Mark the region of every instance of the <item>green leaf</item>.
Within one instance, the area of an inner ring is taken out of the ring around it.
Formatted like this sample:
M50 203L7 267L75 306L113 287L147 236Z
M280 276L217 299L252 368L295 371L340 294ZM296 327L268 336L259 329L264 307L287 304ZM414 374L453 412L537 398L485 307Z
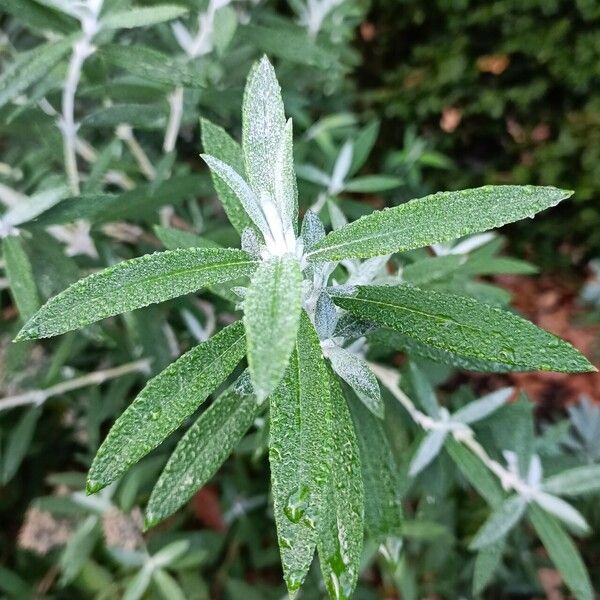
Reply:
M380 123L377 121L373 121L361 129L353 143L353 151L352 162L349 174L352 175L356 173L365 163L375 144L379 133Z
M152 577L156 586L160 591L164 599L173 600L186 600L186 596L185 594L175 579L166 571L162 569L158 569L152 572Z
M413 285L419 286L450 277L465 261L466 257L459 255L442 256L428 257L410 264L403 268L402 273L403 280Z
M0 464L0 483L6 485L12 478L18 470L29 450L34 434L37 423L41 414L41 409L36 407L28 410L23 414L19 420L10 430L7 434L7 440L5 446L2 450L2 454Z
M473 595L480 595L493 578L501 563L505 545L504 539L489 546L487 546L478 552L475 561L473 577Z
M362 286L355 297L334 297L335 303L357 316L395 330L421 344L471 360L493 363L499 366L498 370L513 371L533 370L567 372L588 372L596 370L584 356L566 342L516 315L498 308L482 304L473 299L407 286Z
M315 526L326 498L332 450L332 413L327 369L322 356L318 337L306 314L302 312L295 348L282 381L270 398L270 428L269 451L274 512L285 580L290 596L294 597L301 585L311 564L317 539Z
M238 21L237 11L231 6L224 6L216 11L214 19L213 38L213 42L216 50L219 54L223 54L232 40L237 29Z
M101 108L91 112L82 119L82 126L100 128L104 127L109 128L113 128L117 126L121 123L127 123L133 127L147 129L163 129L167 123L168 107L166 104L135 104L118 104Z
M31 262L23 246L21 237L17 236L9 235L2 240L2 253L5 264L5 269L12 295L20 315L23 320L27 320L38 310L40 303L38 291L34 277Z
M440 407L433 387L422 370L417 365L414 361L410 361L408 369L408 379L416 400L429 416L436 420L440 418Z
M251 274L257 263L246 253L240 250L227 249L190 248L150 254L123 262L78 281L46 303L25 325L16 339L21 340L48 337L64 333L108 317L193 292L201 288Z
M188 12L187 8L181 6L164 4L166 5L155 5L151 7L137 7L124 11L111 13L102 18L100 26L104 29L127 29L154 25L159 23L177 18Z
M240 177L245 178L244 158L241 146L222 128L205 119L201 119L202 144L206 153L215 157L231 167ZM245 228L252 226L252 222L239 200L236 194L226 182L216 173L212 170L212 176L215 189L220 200L230 221L238 233L242 234Z
M333 346L327 350L327 356L331 363L333 369L339 377L345 381L354 391L359 398L372 413L380 419L384 419L384 407L379 386L377 379L363 359L359 356L350 352L344 348L337 346Z
M87 517L77 528L71 536L60 557L59 566L62 573L60 580L62 585L67 585L73 581L80 573L101 536L99 517L94 514Z
M115 45L104 45L99 51L99 55L111 64L121 68L143 79L173 86L181 86L193 88L200 88L205 87L205 76L191 65L177 60L166 54L139 44L131 45Z
M578 600L593 600L594 594L587 570L577 549L570 537L564 531L555 518L545 512L534 504L530 504L528 515L540 539L565 582Z
M386 537L399 533L402 526L402 510L399 495L398 469L386 434L381 421L373 416L362 403L351 397L349 403L359 445L363 481L366 492L364 496L364 509L365 527L369 536L382 543Z
M261 263L252 278L244 302L244 321L248 342L248 361L253 384L260 403L275 389L282 377L293 349L301 310L302 294L302 276L298 262L294 257L287 255L282 257L274 257Z
M341 388L336 376L331 370L329 374L332 417L332 441L333 441L331 470L324 505L317 523L318 535L317 545L321 569L330 598L336 600L345 600L350 598L354 590L358 578L363 542L364 516L364 494L358 443L351 416Z
M168 250L174 250L182 248L220 248L219 244L208 239L191 232L179 229L164 227L156 225L154 229L155 234Z
M16 19L31 28L45 35L51 30L64 33L75 28L76 24L75 20L71 19L66 15L40 5L34 0L0 0L0 8L8 13Z
M70 36L59 40L45 43L19 55L15 60L6 67L0 78L0 108L9 102L39 80L46 76L51 69L71 48L74 38Z
M554 494L569 496L576 496L590 493L594 493L600 490L600 464L595 464L578 467L564 471L548 478L543 483L543 489L547 492Z
M509 532L519 521L527 509L527 502L521 497L517 495L513 495L508 498L493 511L488 519L483 525L472 540L469 547L477 550L494 543L505 537Z
M275 197L275 172L274 157L280 145L280 141L286 124L281 91L274 69L266 57L264 57L253 66L248 77L244 93L242 119L243 123L242 140L246 171L249 183L255 191L265 190Z
M452 436L446 440L445 449L461 472L464 476L485 500L494 508L501 504L504 498L504 494L497 480L483 464L479 458L472 453L468 448L456 441Z
M234 369L245 353L245 338L242 322L237 322L224 329L207 341L200 344L182 356L149 382L133 402L117 420L99 450L90 469L87 486L88 493L95 493L119 477L131 466L156 447L184 421Z
M411 201L400 206L367 215L330 234L306 256L312 261L331 261L349 258L365 258L418 248L429 245L453 240L465 235L498 227L531 216L540 211L555 205L573 193L550 187L520 186L485 186L485 187L455 192L443 192Z
M248 376L242 375L243 380L239 380L217 399L196 421L183 437L176 447L152 492L146 513L146 527L153 526L185 504L194 493L208 482L228 457L251 426L258 411L258 405L252 392Z
M344 191L356 193L371 193L388 191L399 187L403 182L401 178L385 175L367 175L350 180L344 183Z
M447 431L443 430L433 430L426 433L419 445L410 463L409 474L413 478L426 468L438 455L441 451L447 438Z
M275 203L279 210L284 226L292 225L295 233L297 228L298 212L298 196L296 176L294 168L293 149L293 137L292 120L289 118L281 134L275 157L274 176L274 197Z
M239 28L236 38L240 44L248 44L271 56L281 58L293 64L302 64L316 67L322 69L329 69L336 66L331 53L315 44L314 40L307 36L304 28L286 26L268 27L251 24Z

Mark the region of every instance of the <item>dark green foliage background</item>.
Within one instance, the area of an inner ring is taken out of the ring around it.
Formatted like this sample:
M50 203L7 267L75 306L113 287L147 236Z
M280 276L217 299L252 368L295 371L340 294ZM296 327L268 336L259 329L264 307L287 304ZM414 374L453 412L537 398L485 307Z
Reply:
M575 189L575 199L532 224L526 222L515 227L513 239L521 246L532 241L545 261L556 260L555 248L566 240L576 243L588 257L600 252L600 3L594 0L502 0L491 2L479 0L374 0L368 18L375 27L374 39L362 43L365 57L358 73L362 90L361 99L368 108L385 115L389 123L382 129L387 138L383 148L397 145L406 126L414 123L436 148L448 154L457 164L450 177L443 171L436 173L435 189L458 189L488 183L540 183ZM479 70L477 60L488 55L506 55L510 62L499 76ZM455 107L463 111L461 122L453 132L446 133L438 126L444 107ZM508 121L518 124L523 132L514 137L508 131ZM548 139L539 140L540 126L547 127Z

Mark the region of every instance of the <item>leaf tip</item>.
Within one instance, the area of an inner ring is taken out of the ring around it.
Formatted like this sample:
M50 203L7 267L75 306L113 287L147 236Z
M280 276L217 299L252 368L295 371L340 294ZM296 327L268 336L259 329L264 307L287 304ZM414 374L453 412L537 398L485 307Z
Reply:
M92 479L88 479L86 482L86 495L91 495L95 494L104 488L105 486L101 483L97 481Z

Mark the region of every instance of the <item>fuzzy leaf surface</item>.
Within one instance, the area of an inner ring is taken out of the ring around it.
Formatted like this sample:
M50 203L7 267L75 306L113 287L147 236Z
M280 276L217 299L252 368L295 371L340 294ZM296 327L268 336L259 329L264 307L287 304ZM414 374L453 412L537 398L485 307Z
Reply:
M269 454L274 511L284 575L290 596L294 597L301 585L311 564L317 540L316 522L326 498L332 450L332 414L328 375L317 335L306 314L302 313L295 347L282 381L270 398L270 429Z
M354 591L358 577L363 543L364 515L364 494L358 442L349 409L336 375L331 370L329 374L332 417L333 454L325 504L317 524L318 534L317 545L321 568L330 599L337 600L348 600Z
M205 119L201 119L202 144L206 153L215 157L231 167L240 177L245 178L244 158L241 146L222 128ZM216 172L212 170L213 185L231 223L240 234L248 227L252 226L252 222L236 194L226 182Z
M242 120L243 124L242 143L245 159L246 172L251 186L255 191L263 189L275 196L275 179L274 156L280 146L280 140L286 124L281 91L274 69L266 57L264 57L254 65L248 77L244 93Z
M366 492L364 496L365 528L369 535L377 541L383 542L387 536L400 533L403 521L401 504L398 492L399 488L398 479L398 467L381 421L375 417L360 401L351 397L349 403L359 446L363 481Z
M184 7L166 4L164 5L157 5L150 7L140 7L132 8L126 11L113 13L106 16L102 21L103 28L110 29L128 29L138 27L150 26L159 23L177 18L185 14L188 10Z
M480 549L484 547L497 542L506 536L511 529L515 526L524 514L527 508L527 502L521 497L517 495L513 495L506 500L496 508L474 537L470 545L470 549Z
M245 337L242 322L237 322L227 327L211 338L187 352L158 375L150 380L133 402L117 420L98 451L90 469L87 486L88 492L94 493L118 478L131 466L156 447L184 421L234 369L245 354Z
M357 316L390 328L422 344L444 352L449 352L469 360L482 361L497 364L505 370L518 371L536 370L566 372L587 372L596 370L585 357L568 343L514 314L479 302L473 299L429 290L424 290L407 286L361 286L354 297L334 297L335 303Z
M242 250L230 249L188 248L150 254L123 262L82 279L48 301L24 326L18 336L18 340L48 337L64 333L108 317L187 294L204 287L250 275L258 263Z
M372 213L357 220L336 231L332 232L307 255L310 261L331 261L349 258L366 258L398 252L453 240L462 236L499 227L535 214L540 211L556 205L562 200L570 196L571 192L551 187L521 186L486 186L457 192L442 192L411 201L396 207Z
M248 342L248 361L253 384L259 401L263 401L278 385L287 366L296 338L301 308L302 294L302 276L298 261L294 258L288 255L281 257L274 257L261 263L252 278L244 300L244 322Z
M219 397L196 421L179 442L163 471L152 492L146 513L146 524L154 525L171 514L188 501L195 492L207 483L225 461L251 426L258 411L258 405L249 385L242 387L237 382Z

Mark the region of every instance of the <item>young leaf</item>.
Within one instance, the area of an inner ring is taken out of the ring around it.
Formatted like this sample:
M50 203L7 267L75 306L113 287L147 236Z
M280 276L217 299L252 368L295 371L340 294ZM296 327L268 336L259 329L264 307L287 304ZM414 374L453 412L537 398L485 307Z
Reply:
M576 496L584 494L597 492L600 488L600 465L597 464L578 467L564 471L545 480L542 487L547 493L569 496Z
M73 42L72 36L55 41L47 42L19 55L4 71L0 77L0 109L34 83L46 75L52 68L70 49Z
M572 506L560 498L543 492L541 492L535 495L534 501L547 512L559 519L571 530L575 533L580 535L584 535L590 533L590 527L582 515Z
M580 554L570 538L553 517L534 504L529 504L528 515L539 537L553 562L556 566L568 587L570 588L577 600L593 600L594 594L590 580Z
M398 490L398 469L386 434L381 421L373 416L362 403L350 396L349 403L359 445L363 481L366 492L364 496L365 527L369 535L377 541L383 541L387 536L399 534L402 524L402 510Z
M270 429L269 452L274 511L284 575L289 593L292 599L300 587L311 564L317 539L315 524L320 516L319 511L323 505L326 497L332 451L332 417L328 375L317 335L306 314L302 313L294 352L291 357L283 379L270 398Z
M454 413L452 419L466 424L470 424L484 419L503 406L514 393L514 388L502 388L468 404Z
M281 215L284 225L292 224L295 232L297 227L298 209L298 198L297 185L294 167L293 154L293 136L292 121L290 118L287 122L281 135L275 158L274 179L274 199Z
M245 160L246 171L250 185L256 191L263 189L275 196L275 171L273 161L274 154L279 147L286 121L280 87L276 77L274 69L265 56L259 62L254 65L248 77L244 93L242 119L243 123L242 144Z
M328 349L327 354L333 369L354 391L359 398L372 413L378 418L383 419L384 415L384 407L378 382L375 376L362 358L338 346L334 346Z
M215 157L231 167L240 177L245 178L244 158L241 146L222 128L205 119L201 119L202 144L206 153ZM238 199L237 195L226 182L213 171L212 176L215 189L229 219L236 230L241 234L248 227L252 226L252 221Z
M163 471L152 492L146 513L146 526L153 526L177 510L200 488L207 483L227 458L251 426L257 413L258 405L253 394L246 392L252 388L236 382L211 405L196 421L179 442Z
M406 286L387 287L362 286L355 297L334 297L336 304L357 316L395 330L421 344L471 360L493 363L499 366L498 370L515 371L533 370L567 372L587 372L596 370L583 355L566 342L512 313L480 303L474 299Z
M325 237L325 230L322 222L316 213L309 209L305 213L301 228L301 236L304 246L304 250L306 251L310 249Z
M258 263L242 250L227 249L189 248L150 254L126 261L80 280L47 302L25 325L16 340L32 339L53 336L70 331L108 317L190 293L203 287L250 275Z
M421 442L416 452L411 461L409 471L409 476L414 477L422 471L435 459L442 449L447 436L447 432L443 430L432 430L427 433Z
M344 191L356 193L372 193L388 191L396 188L403 184L403 180L397 177L386 175L368 175L366 176L358 177L349 181L344 184Z
M498 227L524 218L555 205L573 193L550 187L520 186L486 186L481 188L452 192L443 192L411 201L402 205L365 216L339 230L332 232L306 256L312 261L331 261L349 258L366 258L403 251L452 240L465 235Z
M329 295L325 292L321 292L315 305L315 310L314 319L315 327L320 338L324 340L328 339L334 334L338 319L337 310Z
M150 26L159 23L177 18L185 14L188 10L184 7L173 5L156 5L151 7L133 8L125 11L112 13L103 18L100 25L105 29L128 29L138 27Z
M244 301L244 321L248 342L248 362L253 384L260 403L276 388L286 368L296 337L301 308L302 292L302 276L298 260L287 255L282 257L274 257L267 261L261 263L253 276Z
M34 435L35 429L41 413L41 408L35 407L26 411L8 433L6 443L3 449L0 465L0 483L5 486L12 478L18 470L28 451Z
M237 199L251 220L265 236L268 236L270 229L260 204L259 198L245 180L231 167L213 156L202 154L201 156L207 164L214 175L227 186L230 191Z
M493 511L490 516L477 533L471 542L469 547L474 550L478 550L484 547L495 543L507 535L510 530L517 524L527 509L527 502L521 497L517 495L513 495L506 500Z
M143 390L115 423L98 451L90 469L87 486L88 493L95 493L119 477L131 466L157 446L183 422L235 368L245 353L245 337L242 323L238 322L229 326L205 342L200 344L182 356L158 375L149 381Z
M360 565L363 542L364 514L364 495L358 444L352 420L342 390L335 374L329 371L332 417L333 451L331 469L324 505L317 523L318 535L317 543L321 569L330 598L334 600L345 600L350 598L357 582Z
M12 295L20 315L23 320L30 318L38 309L40 305L38 290L35 281L31 263L27 254L23 246L21 237L10 235L2 240L2 255L5 262L5 268Z

